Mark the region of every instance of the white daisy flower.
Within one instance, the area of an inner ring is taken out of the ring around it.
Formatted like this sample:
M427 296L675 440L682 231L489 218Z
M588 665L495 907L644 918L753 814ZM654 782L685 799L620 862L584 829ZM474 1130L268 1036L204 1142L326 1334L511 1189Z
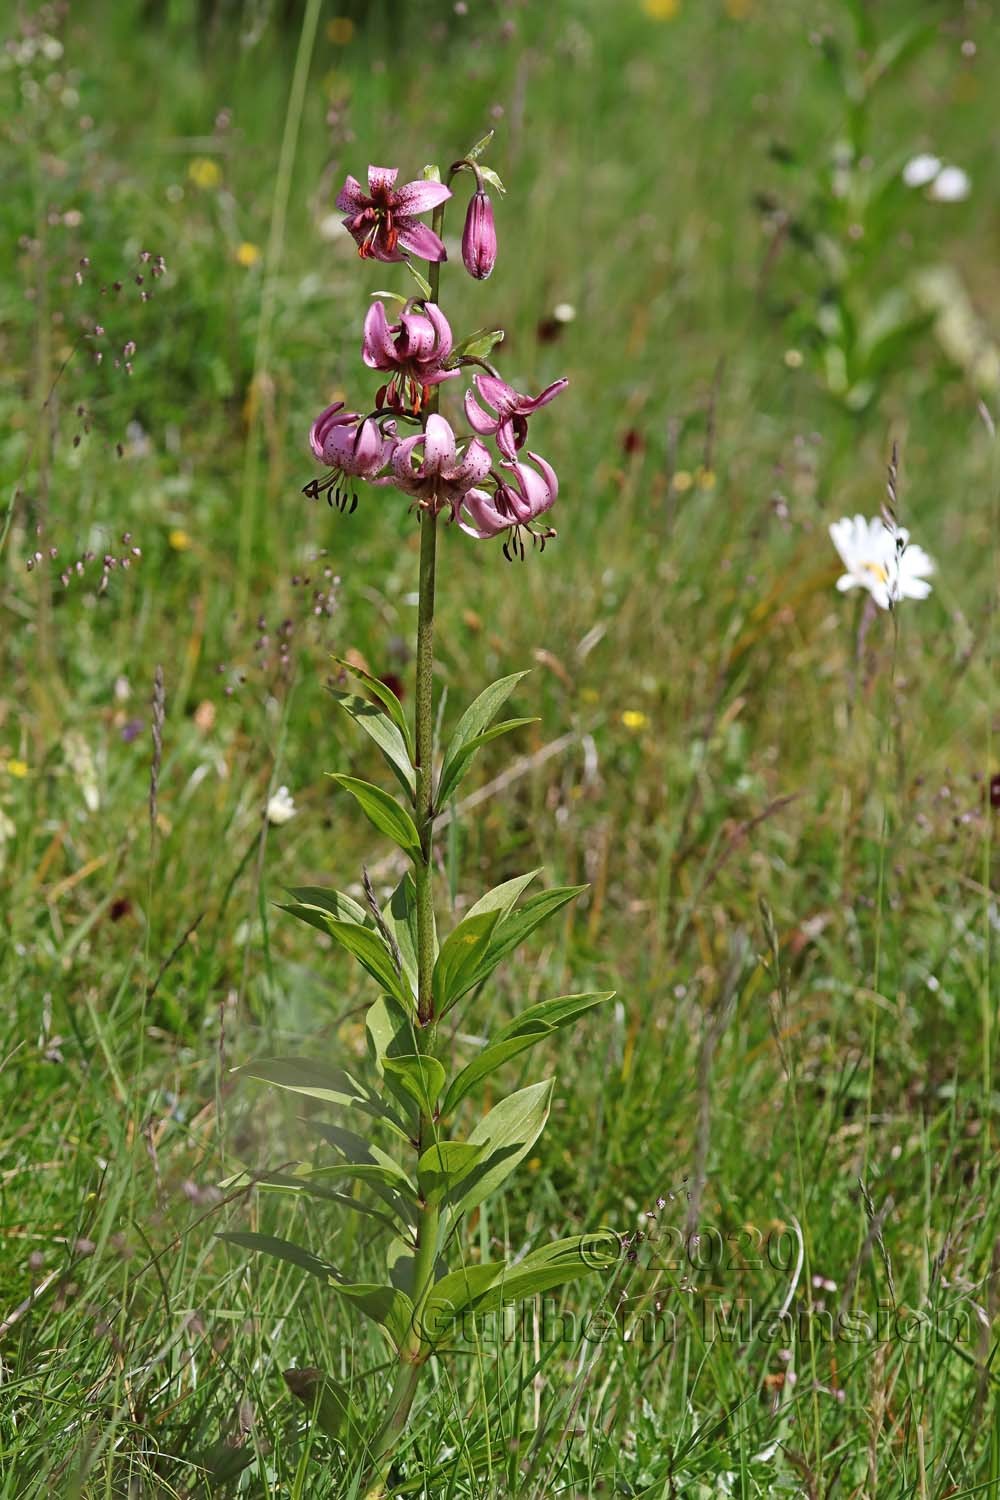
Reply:
M267 822L274 826L282 826L293 818L296 814L294 800L286 785L281 785L268 801L266 811Z
M831 524L829 532L846 571L837 581L837 589L843 593L860 586L868 591L879 608L889 609L904 598L922 599L928 596L932 587L928 579L935 569L934 563L922 547L909 544L909 530L900 527L889 528L880 516L869 520L859 514Z

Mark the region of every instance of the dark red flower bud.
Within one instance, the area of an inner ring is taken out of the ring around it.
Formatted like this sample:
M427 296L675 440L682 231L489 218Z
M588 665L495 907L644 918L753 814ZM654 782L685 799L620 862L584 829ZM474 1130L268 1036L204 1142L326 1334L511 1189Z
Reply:
M491 200L485 192L479 190L471 198L468 209L463 233L462 250L464 264L470 275L477 279L487 279L493 271L497 256L497 240Z

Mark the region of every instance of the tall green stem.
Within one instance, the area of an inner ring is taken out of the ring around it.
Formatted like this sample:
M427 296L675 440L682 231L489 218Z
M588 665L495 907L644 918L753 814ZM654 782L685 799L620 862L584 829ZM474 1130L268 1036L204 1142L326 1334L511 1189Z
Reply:
M433 1054L436 1040L432 982L435 957L435 927L433 897L433 689L437 516L432 509L421 512L415 704L416 819L420 842L420 857L415 863L417 935L418 1021L415 1044L420 1053ZM381 1427L372 1444L372 1479L364 1500L382 1500L396 1442L405 1430L427 1352L421 1333L421 1310L433 1285L440 1225L440 1208L421 1201L417 1216L412 1291L414 1318L407 1337L399 1350L395 1379ZM416 1147L418 1158L437 1138L435 1118L421 1109ZM438 406L438 386L432 389L423 412L423 426ZM431 300L438 302L440 265L430 266ZM433 229L440 235L443 227L444 205L433 212Z
M420 524L419 596L416 659L415 728L416 764L416 816L422 854L415 870L417 916L418 1020L425 1028L433 1019L432 977L434 962L434 918L432 885L433 829L433 649L437 518L432 511L422 513Z

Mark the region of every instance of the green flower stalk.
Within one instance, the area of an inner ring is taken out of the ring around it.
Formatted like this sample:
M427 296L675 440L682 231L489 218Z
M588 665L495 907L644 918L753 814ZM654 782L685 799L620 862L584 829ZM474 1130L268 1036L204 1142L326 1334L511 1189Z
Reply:
M499 413L495 422L475 407L484 435L500 443L495 460L480 435L458 436L439 411L441 391L470 364L483 368L503 332L455 341L438 302L445 205L451 193L429 172L435 193L399 190L410 216L402 229L393 172L376 169L371 204L348 178L353 232L362 258L400 259L399 250L423 245L430 268L419 299L407 303L396 329L369 313L363 350L366 365L391 374L367 416L330 407L314 422L309 445L333 473L305 488L308 495L333 494L341 511L356 485L394 486L412 502L420 527L415 703L412 727L389 686L342 661L361 691L334 691L334 699L377 744L403 795L347 775L334 775L379 831L395 843L409 868L384 907L366 885L367 908L342 891L293 889L288 911L330 935L379 985L365 1018L375 1081L358 1081L340 1068L315 1058L264 1058L237 1071L335 1107L355 1126L315 1126L338 1159L256 1179L265 1188L310 1196L368 1216L388 1237L384 1280L362 1279L286 1240L236 1230L228 1241L292 1263L311 1273L381 1328L396 1368L383 1410L363 1414L331 1377L313 1369L289 1371L288 1387L308 1408L315 1423L339 1444L370 1500L390 1493L396 1464L406 1464L405 1434L424 1365L450 1348L463 1321L617 1263L620 1245L608 1232L549 1240L515 1264L456 1253L466 1218L500 1187L530 1151L546 1123L554 1079L532 1084L503 1098L465 1134L470 1099L482 1081L610 996L604 992L561 996L532 1005L498 1032L450 1078L438 1054L438 1026L538 925L578 895L582 886L528 891L537 871L489 890L439 943L434 902L434 821L456 792L482 746L531 720L495 720L525 674L516 673L487 687L465 711L439 756L435 757L433 684L436 562L443 521L459 520L453 535L503 536L507 556L555 534L535 518L551 506L559 489L552 467L532 453L533 470L518 461L530 414L564 388L561 381L535 402L521 397L508 413L499 376L486 393ZM423 236L411 215L433 199L433 227ZM333 1190L338 1186L358 1186L363 1197ZM398 438L400 422L419 430Z

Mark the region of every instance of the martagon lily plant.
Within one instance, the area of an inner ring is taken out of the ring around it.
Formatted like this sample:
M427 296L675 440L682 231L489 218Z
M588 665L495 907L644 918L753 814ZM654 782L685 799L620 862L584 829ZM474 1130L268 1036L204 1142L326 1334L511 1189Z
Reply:
M353 510L362 486L396 490L409 501L420 532L415 708L412 726L391 687L352 664L338 663L357 680L357 692L333 690L335 701L378 746L395 781L396 793L349 775L332 777L398 850L406 872L381 906L366 877L363 903L336 889L295 888L286 910L325 933L357 960L376 984L366 1016L371 1077L357 1079L327 1057L270 1058L244 1065L238 1072L334 1108L333 1122L308 1121L331 1158L241 1180L312 1199L332 1213L365 1215L381 1239L385 1271L378 1281L358 1277L295 1243L259 1233L231 1232L229 1242L301 1267L382 1330L393 1372L383 1402L358 1404L328 1373L290 1369L285 1380L322 1430L336 1439L368 1500L388 1494L408 1469L405 1431L427 1361L458 1348L471 1319L616 1263L620 1246L608 1232L552 1239L514 1262L482 1259L464 1237L469 1218L528 1155L547 1121L554 1078L516 1089L476 1120L473 1100L482 1082L610 997L609 993L570 994L530 1005L484 1042L449 1076L455 1031L479 1033L479 1024L456 1026L458 1010L537 926L579 895L582 886L529 890L539 870L504 882L480 897L440 940L435 913L435 821L448 805L482 746L531 720L497 717L525 673L510 674L486 688L464 712L436 755L433 686L435 583L439 536L496 539L509 559L556 536L547 519L559 492L555 470L527 445L529 419L566 387L559 380L532 399L511 388L489 361L502 330L455 339L439 301L444 215L459 173L475 180L462 241L464 267L480 281L493 271L498 245L488 185L502 194L500 179L481 162L489 136L452 167L446 184L431 166L421 180L396 189L396 170L370 167L367 192L350 176L337 201L363 258L406 263L420 295L399 298L394 322L376 300L364 321L362 361L386 377L367 414L331 405L316 420L308 437L313 455L327 469L304 492ZM463 434L439 410L440 395L469 380L460 409L473 430ZM427 261L427 279L413 260Z

